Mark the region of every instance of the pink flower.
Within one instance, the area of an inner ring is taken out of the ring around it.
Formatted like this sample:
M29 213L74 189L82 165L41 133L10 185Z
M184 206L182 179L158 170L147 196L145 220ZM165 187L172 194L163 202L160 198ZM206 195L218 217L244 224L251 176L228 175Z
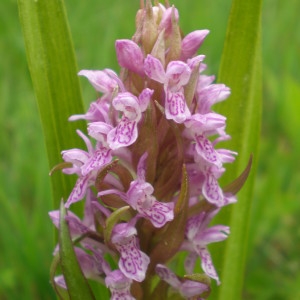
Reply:
M130 183L130 187L127 193L127 202L135 209L139 212L139 214L145 218L150 220L153 226L159 228L163 226L174 218L174 214L173 212L174 206L174 202L165 203L157 201L153 195L154 189L151 184L147 183L145 180L145 161L147 157L147 153L145 153L140 159L137 169L137 179Z
M112 159L111 150L104 146L99 142L94 149L88 138L81 132L77 130L78 135L85 141L88 151L88 152L78 149L74 149L62 151L62 156L65 162L69 162L72 163L72 167L63 169L63 173L70 174L76 173L79 177L76 182L75 186L72 191L65 205L68 208L71 204L80 200L85 196L87 189L90 185L94 184L96 177L98 171L105 165L109 163Z
M182 244L182 249L190 251L190 252L186 260L185 268L188 273L193 273L194 265L196 260L199 255L201 259L201 264L202 268L207 275L212 278L216 280L219 285L220 283L219 278L213 265L212 260L210 254L207 249L207 245L211 243L225 240L229 234L229 227L221 225L217 225L207 228L207 226L211 220L216 214L219 210L219 208L209 213L205 212L201 212L200 214L190 218L187 223L186 232L186 236L187 240Z
M157 201L157 200L152 194L154 190L152 185L145 181L145 161L147 157L147 153L145 153L140 159L137 169L137 179L131 182L129 190L125 193L112 189L99 192L97 196L101 196L109 194L117 194L127 203L134 209L138 211L139 216L143 217L149 220L156 228L160 228L164 226L169 221L173 220L174 216L174 211L173 213L174 206L173 202L166 203Z
M181 61L171 61L168 65L166 71L165 71L163 66L159 59L156 58L151 55L148 55L145 60L144 65L146 75L150 78L154 80L163 84L165 93L165 110L166 118L173 120L178 123L184 122L191 114L187 105L185 101L184 92L183 86L187 84L189 80L191 74L191 70L189 66L185 63Z
M126 147L134 143L138 136L138 123L142 117L142 113L146 110L153 92L154 91L147 88L141 92L138 98L132 94L128 92L120 93L114 98L112 103L115 109L123 113L121 119L116 127L109 132L107 136L107 140L109 147L113 150L117 149L121 147Z

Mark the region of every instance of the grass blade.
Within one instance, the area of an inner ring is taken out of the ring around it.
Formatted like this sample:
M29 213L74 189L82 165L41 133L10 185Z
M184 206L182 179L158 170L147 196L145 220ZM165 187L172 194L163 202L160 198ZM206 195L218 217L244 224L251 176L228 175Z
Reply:
M60 211L59 241L59 250L61 266L65 281L67 286L70 299L75 300L91 300L95 299L95 298L82 272L76 257L69 231L68 225L65 219L66 214L66 210L63 202L61 202Z
M71 148L81 143L75 132L78 124L68 122L68 117L73 114L84 112L81 96L81 92L77 72L78 72L64 5L62 0L43 1L29 0L18 0L19 14L23 32L29 68L37 101L44 134L45 141L48 153L49 169L51 169L61 161L60 151ZM73 179L58 172L51 178L54 203L54 207L58 207L61 198L67 198L71 190L74 183Z
M261 116L261 53L260 34L261 10L262 0L249 1L239 0L233 0L228 25L219 74L219 81L229 86L232 91L231 98L217 106L217 110L228 117L228 123L227 131L232 137L232 141L226 143L226 147L239 152L238 160L228 168L222 181L227 183L236 178L247 163L249 157L253 152L253 167L250 175L245 185L239 194L239 199L238 203L224 209L218 218L217 222L223 224L229 224L231 229L230 237L223 246L214 247L217 268L221 270L221 278L222 284L218 290L218 296L212 297L219 300L230 299L240 299L243 283L243 277L247 247L247 240L252 193L254 182L254 178L258 155L258 146Z

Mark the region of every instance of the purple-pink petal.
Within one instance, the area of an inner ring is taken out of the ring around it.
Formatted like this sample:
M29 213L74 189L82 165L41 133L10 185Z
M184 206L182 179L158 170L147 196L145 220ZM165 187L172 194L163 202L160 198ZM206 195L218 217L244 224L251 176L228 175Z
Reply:
M139 103L138 98L136 97L132 94L128 92L123 92L125 93L119 93L113 100L113 105L116 110L123 112L123 115L130 120L134 120L139 121L141 117L141 111Z
M89 174L91 172L98 169L108 163L112 160L111 151L111 150L105 147L101 147L100 149L96 150L93 154L88 160L82 167L81 169L82 171L82 175L85 176Z
M223 206L224 204L224 198L222 190L219 185L214 175L209 172L205 174L205 178L204 183L202 188L202 192L207 201L219 207Z
M65 162L72 163L72 167L68 167L63 169L62 172L66 174L76 174L80 176L81 176L81 166L88 160L89 156L89 154L87 152L80 149L72 149L68 150L62 151L62 157Z
M216 130L225 126L226 118L223 116L219 114L215 113L208 113L206 114L194 114L189 118L185 121L185 126L191 130L193 132L197 134L201 134L205 132L211 132L215 131L217 134Z
M98 100L91 103L89 108L87 112L84 114L79 114L73 115L67 120L72 121L74 121L82 119L92 122L101 121L105 121L107 117L106 118L107 112L107 103L104 102L106 101L102 101L101 102L102 98L98 99Z
M154 200L152 205L148 208L144 206L146 204L144 203L138 202L137 209L138 212L143 216L150 220L154 227L159 228L163 227L166 223L174 219L174 213L173 211L174 207L174 203L163 203L156 200ZM145 196L148 197L152 197L150 196ZM145 202L148 200L144 201Z
M130 226L125 223L116 225L114 227L111 240L120 254L119 267L122 272L129 278L135 280L139 282L143 281L145 277L148 265L150 261L149 257L140 250L135 236L137 232L135 228Z
M223 240L227 239L228 236L230 232L230 230L228 226L220 225L216 225L205 229L201 232L200 236L197 236L197 238L201 239L201 243L206 244L223 241Z
M206 248L204 247L200 249L199 248L199 252L201 260L201 266L204 272L210 277L216 280L218 285L220 284L220 281L215 269L214 264L213 266L212 260L210 254Z
M111 125L104 122L93 122L88 124L88 135L92 137L98 141L102 142L106 141L106 137L107 135L113 128Z
M202 72L203 71L201 62L205 59L205 55L199 55L197 56L196 56L192 58L187 60L187 65L191 68L189 69L194 70L194 68L200 64L199 71L200 72Z
M148 156L148 154L146 151L140 158L137 167L137 181L142 183L145 182L146 164L146 160ZM153 188L152 186L152 190L155 190ZM150 192L152 193L154 191Z
M185 63L181 61L172 61L168 64L166 72L166 76L168 80L167 84L168 88L172 90L173 91L178 91L182 86L187 84L190 78L191 72L191 71L190 67Z
M205 284L199 282L188 280L180 281L176 275L169 269L163 265L159 264L158 264L155 269L156 273L161 279L165 281L176 290L183 296L186 298L190 299L192 297L197 296L208 290L208 286Z
M203 135L197 135L195 138L196 143L196 147L195 147L197 154L203 158L204 160L210 164L217 165L215 166L220 167L222 166L222 162L219 156L217 151L214 148L212 143Z
M215 80L215 76L213 75L209 76L205 75L200 75L197 83L197 89L198 93L202 89L211 84Z
M173 120L177 123L182 123L188 118L192 115L191 114L186 104L183 92L183 89L177 92L172 92L168 90L166 91L165 110L166 118L172 120Z
M69 208L70 205L83 199L86 193L89 183L89 176L83 176L78 178L74 187L65 205L66 208Z
M142 75L144 74L143 65L143 61L144 59L142 51L138 45L131 40L124 39L122 40L117 40L115 44L117 56L117 59L120 66L129 69L129 70L139 74Z
M105 94L110 93L112 93L114 89L118 86L116 81L114 80L103 71L93 70L81 70L78 74L78 75L85 76L96 90Z
M226 86L223 84L213 84L199 90L197 90L198 106L197 107L198 111L196 112L203 114L207 113L211 111L211 106L218 102L225 100L230 94L230 89Z
M205 217L205 212L201 212L199 215L189 218L187 222L186 230L186 234L187 238L191 241L194 241L195 237L202 227L203 222Z
M164 68L160 60L149 54L148 54L144 62L144 66L145 72L146 74L149 78L161 83L165 83L166 79L166 76Z
M137 123L136 121L132 121L125 117L123 117L121 121L119 123L116 128L114 128L108 133L107 137L107 141L109 145L109 147L113 150L123 147L127 147L135 142L138 136Z
M189 58L190 58L195 55L199 48L202 44L205 38L208 34L210 30L197 30L190 33L183 38L181 45L181 59L184 61Z
M179 14L177 9L173 6L168 8L164 11L162 19L159 25L159 29L161 30L164 29L165 31L166 36L170 35L171 34L173 29L172 22L172 15L174 14L175 23L176 22L178 22L179 18Z
M170 269L165 266L161 264L157 264L155 268L155 271L158 276L169 284L174 288L178 290L180 289L181 282L180 282L178 278Z
M237 154L238 153L230 150L224 149L218 149L215 151L217 151L219 155L222 162L223 163L232 163L235 159L235 157Z
M111 300L134 300L136 299L132 297L130 293L130 288L132 281L131 279L126 277L120 270L115 270L111 272L110 272L105 279L105 283L108 288L110 289L111 293Z
M147 88L146 87L141 93L138 98L139 102L140 109L143 113L146 110L149 104L151 98L154 92L154 90Z
M173 213L174 206L173 202L168 203L158 202L152 194L154 190L153 186L147 182L144 181L144 165L147 154L145 153L141 158L138 165L138 176L139 176L136 180L131 182L130 187L126 194L127 198L126 202L130 204L132 208L138 210L139 214L146 218L150 220L153 225L157 228L159 228L163 226L174 218L174 211Z
M209 286L203 283L195 281L189 280L185 280L181 285L180 290L180 294L189 299L194 299L201 300L203 299L198 297L196 298L192 298L198 296L205 292L209 290Z

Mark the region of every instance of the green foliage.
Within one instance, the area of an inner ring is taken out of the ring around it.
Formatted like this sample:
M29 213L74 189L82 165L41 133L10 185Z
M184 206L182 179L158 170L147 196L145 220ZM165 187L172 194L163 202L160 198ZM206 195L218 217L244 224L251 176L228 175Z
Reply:
M83 112L83 107L81 97L81 92L77 75L78 68L77 67L63 1L59 0L51 1L29 1L19 0L18 3L20 19L22 27L27 55L28 64L39 109L48 156L49 165L52 167L61 161L60 153L62 149L78 146L78 140L74 134L77 125L73 123L68 122L68 117L73 114ZM62 196L65 200L72 189L74 182L67 176L59 173L52 177L52 187L54 206L56 208Z
M239 194L239 202L222 211L216 222L230 225L231 232L230 237L222 248L218 244L218 259L215 264L221 269L221 279L222 285L217 290L217 299L239 299L241 295L243 286L243 276L247 252L248 234L252 196L257 160L261 115L262 87L261 60L261 0L249 1L233 0L228 24L226 37L219 74L219 81L230 87L232 91L231 98L217 106L217 110L228 117L227 130L232 138L227 147L238 152L237 162L228 167L223 182L237 176L239 172L246 164L252 152L254 159L254 166L245 186Z
M62 200L60 207L60 217L59 224L60 228L59 233L59 250L60 262L62 270L66 283L70 299L79 300L83 299L90 300L96 299L95 298L89 285L82 272L76 257L72 241L69 230L68 224L65 218L67 214L66 210L64 206L64 202Z

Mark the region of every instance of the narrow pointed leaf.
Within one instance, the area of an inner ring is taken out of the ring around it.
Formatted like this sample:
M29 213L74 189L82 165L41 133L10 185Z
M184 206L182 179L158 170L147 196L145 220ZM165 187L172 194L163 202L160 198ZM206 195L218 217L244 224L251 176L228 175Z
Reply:
M247 238L253 186L257 159L261 112L261 44L260 40L262 0L249 1L239 0L233 0L227 30L219 74L219 81L225 84L231 88L232 94L228 100L215 106L216 110L227 116L227 132L233 137L225 146L239 153L236 162L227 167L227 171L222 182L229 182L236 178L247 163L249 156L253 152L253 166L252 171L245 185L238 196L238 203L223 209L216 220L217 223L229 225L231 229L231 233L228 239L224 244L215 246L213 250L214 263L221 276L221 285L217 290L218 295L213 295L212 298L220 300L231 299L240 299L242 290L247 246Z
M50 273L50 282L58 297L58 298L63 300L64 298L60 293L59 289L54 279L55 279L56 271L58 267L60 260L59 253L57 253L53 259L52 264L51 262Z
M196 273L194 274L184 275L184 278L189 280L196 281L202 283L203 283L210 286L211 281L210 277L209 277L205 274Z
M83 274L80 267L74 250L67 222L65 219L66 214L66 210L62 201L60 206L59 239L59 248L60 262L65 281L67 286L70 299L75 300L83 300L81 299L90 300L95 299L86 279Z
M116 159L102 168L101 170L97 175L97 177L95 183L95 187L98 188L98 187L102 182L107 174L114 168L114 166L118 164L118 160Z
M59 171L57 170L61 170L65 168L69 168L72 167L72 163L67 162L63 162L61 163L60 163L55 166L50 170L49 175L52 176L54 172Z
M238 193L245 183L250 173L250 169L251 170L253 156L251 155L247 165L244 171L232 182L224 187L223 190L224 193L229 193L233 195L235 195Z
M78 70L76 62L63 0L44 1L28 0L18 0L19 14L23 32L26 50L29 69L37 101L43 129L49 164L49 169L51 169L61 161L60 152L63 150L84 145L75 133L76 128L83 129L83 123L72 123L68 122L69 116L76 113L83 113L84 110L81 98L81 92L77 75ZM54 207L58 207L61 198L66 199L71 191L75 179L58 172L51 177Z
M106 227L104 231L104 238L106 243L110 241L111 236L113 228L115 225L120 219L122 217L127 213L130 208L130 206L124 206L115 211L107 218L106 223Z
M167 299L167 295L169 287L170 287L168 283L162 280L161 279L151 294L152 295L148 298L150 299L163 300Z

